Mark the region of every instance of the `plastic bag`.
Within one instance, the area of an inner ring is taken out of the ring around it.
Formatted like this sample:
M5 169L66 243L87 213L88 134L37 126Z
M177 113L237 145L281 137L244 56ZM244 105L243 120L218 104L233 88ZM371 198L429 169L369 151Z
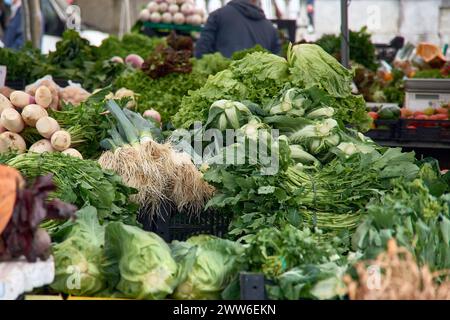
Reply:
M48 75L38 80L34 83L27 86L26 85L25 92L33 96L35 96L36 91L40 86L44 86L48 87L51 93L52 97L52 102L49 107L50 108L54 110L58 110L59 108L59 92L61 89L54 81L51 75Z
M78 105L82 102L86 101L90 96L91 95L89 92L82 88L80 84L69 81L69 85L66 87L61 89L59 94L60 100L64 101L66 103L70 103L74 105Z

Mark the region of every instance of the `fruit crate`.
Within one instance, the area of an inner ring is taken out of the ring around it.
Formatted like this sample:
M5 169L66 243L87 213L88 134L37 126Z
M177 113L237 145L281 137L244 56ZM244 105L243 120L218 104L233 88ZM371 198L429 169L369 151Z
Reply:
M402 119L400 126L400 141L408 141L427 142L442 143L446 143L450 144L450 120L424 120L406 119Z
M399 129L400 125L399 120L376 120L375 122L376 128L371 130L366 133L366 136L370 137L371 139L376 141L379 140L385 140L394 141L398 139L399 135Z
M143 226L144 230L156 233L168 243L174 240L184 241L193 236L203 234L213 235L219 237L225 237L228 231L229 225L231 221L231 217L212 210L208 210L197 214L192 214L178 211L175 205L169 202L164 202L160 207L160 212L157 216L151 214L147 208L141 208L138 216L138 220Z

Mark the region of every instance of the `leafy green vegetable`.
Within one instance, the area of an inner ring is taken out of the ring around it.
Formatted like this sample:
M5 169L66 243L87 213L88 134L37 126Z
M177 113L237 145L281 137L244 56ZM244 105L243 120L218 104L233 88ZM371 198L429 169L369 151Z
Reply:
M70 231L63 241L53 246L53 254L55 261L55 279L50 287L56 291L77 296L91 296L96 294L106 288L106 280L102 272L101 265L103 258L103 252L105 229L99 223L96 208L88 206L84 208L77 213L77 220L72 225Z
M201 59L194 59L193 64L193 72L199 74L203 74L207 76L215 74L228 68L231 62L230 60L224 57L219 53L215 53L213 54L209 54L203 55Z
M222 292L236 275L239 270L239 259L244 250L240 244L227 240L205 235L201 235L190 238L185 242L174 241L172 244L172 253L175 259L180 265L183 276L173 295L174 299L192 299L196 300L205 299L219 299Z
M124 297L136 299L163 299L168 295L172 294L178 283L178 267L176 263L172 258L170 249L163 239L153 233L146 232L136 227L125 225L119 222L112 222L106 227L105 242L105 253L106 259L104 265L104 271L107 278L110 289L117 289Z

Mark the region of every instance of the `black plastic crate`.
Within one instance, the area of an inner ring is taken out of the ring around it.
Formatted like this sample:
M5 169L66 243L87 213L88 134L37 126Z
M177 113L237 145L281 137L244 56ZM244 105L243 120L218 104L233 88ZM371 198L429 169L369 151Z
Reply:
M367 136L374 140L386 140L393 141L398 139L400 122L399 120L376 120L375 122L376 128L371 130L366 133L366 137Z
M212 210L208 210L197 214L193 214L182 212L178 212L177 208L172 203L166 202L160 206L160 211L158 215L152 215L147 208L141 208L138 216L138 220L143 226L144 230L156 233L163 238L166 242L170 242L174 240L184 241L193 236L203 234L207 234L221 237L225 237L228 231L229 225L231 221L231 217Z
M8 79L5 83L5 86L10 88L14 90L24 90L26 85L25 81L21 80L8 81Z
M268 300L266 291L265 287L267 283L264 274L260 273L255 273L241 272L239 281L240 283L240 300Z
M438 143L450 143L450 120L425 120L405 119L401 120L400 133L400 140L403 141L431 142Z

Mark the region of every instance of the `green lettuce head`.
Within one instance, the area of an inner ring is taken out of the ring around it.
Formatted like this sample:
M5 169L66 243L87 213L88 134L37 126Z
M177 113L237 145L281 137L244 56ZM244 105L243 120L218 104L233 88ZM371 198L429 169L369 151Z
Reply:
M106 288L106 282L101 270L101 266L103 255L102 251L104 243L104 229L99 223L95 207L86 207L78 212L76 221L69 233L63 242L56 244L53 248L53 254L55 262L55 279L51 286L56 291L77 296L91 296Z
M163 299L172 293L178 283L177 278L178 267L171 255L170 249L163 239L153 233L147 232L137 227L129 226L119 222L113 222L106 227L105 242L105 249L106 261L104 265L104 271L109 281L110 289L115 289L122 293L124 297L135 299Z
M240 244L211 236L202 235L193 237L185 242L174 241L172 244L172 251L175 258L180 264L181 268L180 277L181 282L176 289L173 295L174 299L193 299L198 300L215 299L219 299L223 290L226 288L237 274L240 266L239 258L243 252L243 248Z

